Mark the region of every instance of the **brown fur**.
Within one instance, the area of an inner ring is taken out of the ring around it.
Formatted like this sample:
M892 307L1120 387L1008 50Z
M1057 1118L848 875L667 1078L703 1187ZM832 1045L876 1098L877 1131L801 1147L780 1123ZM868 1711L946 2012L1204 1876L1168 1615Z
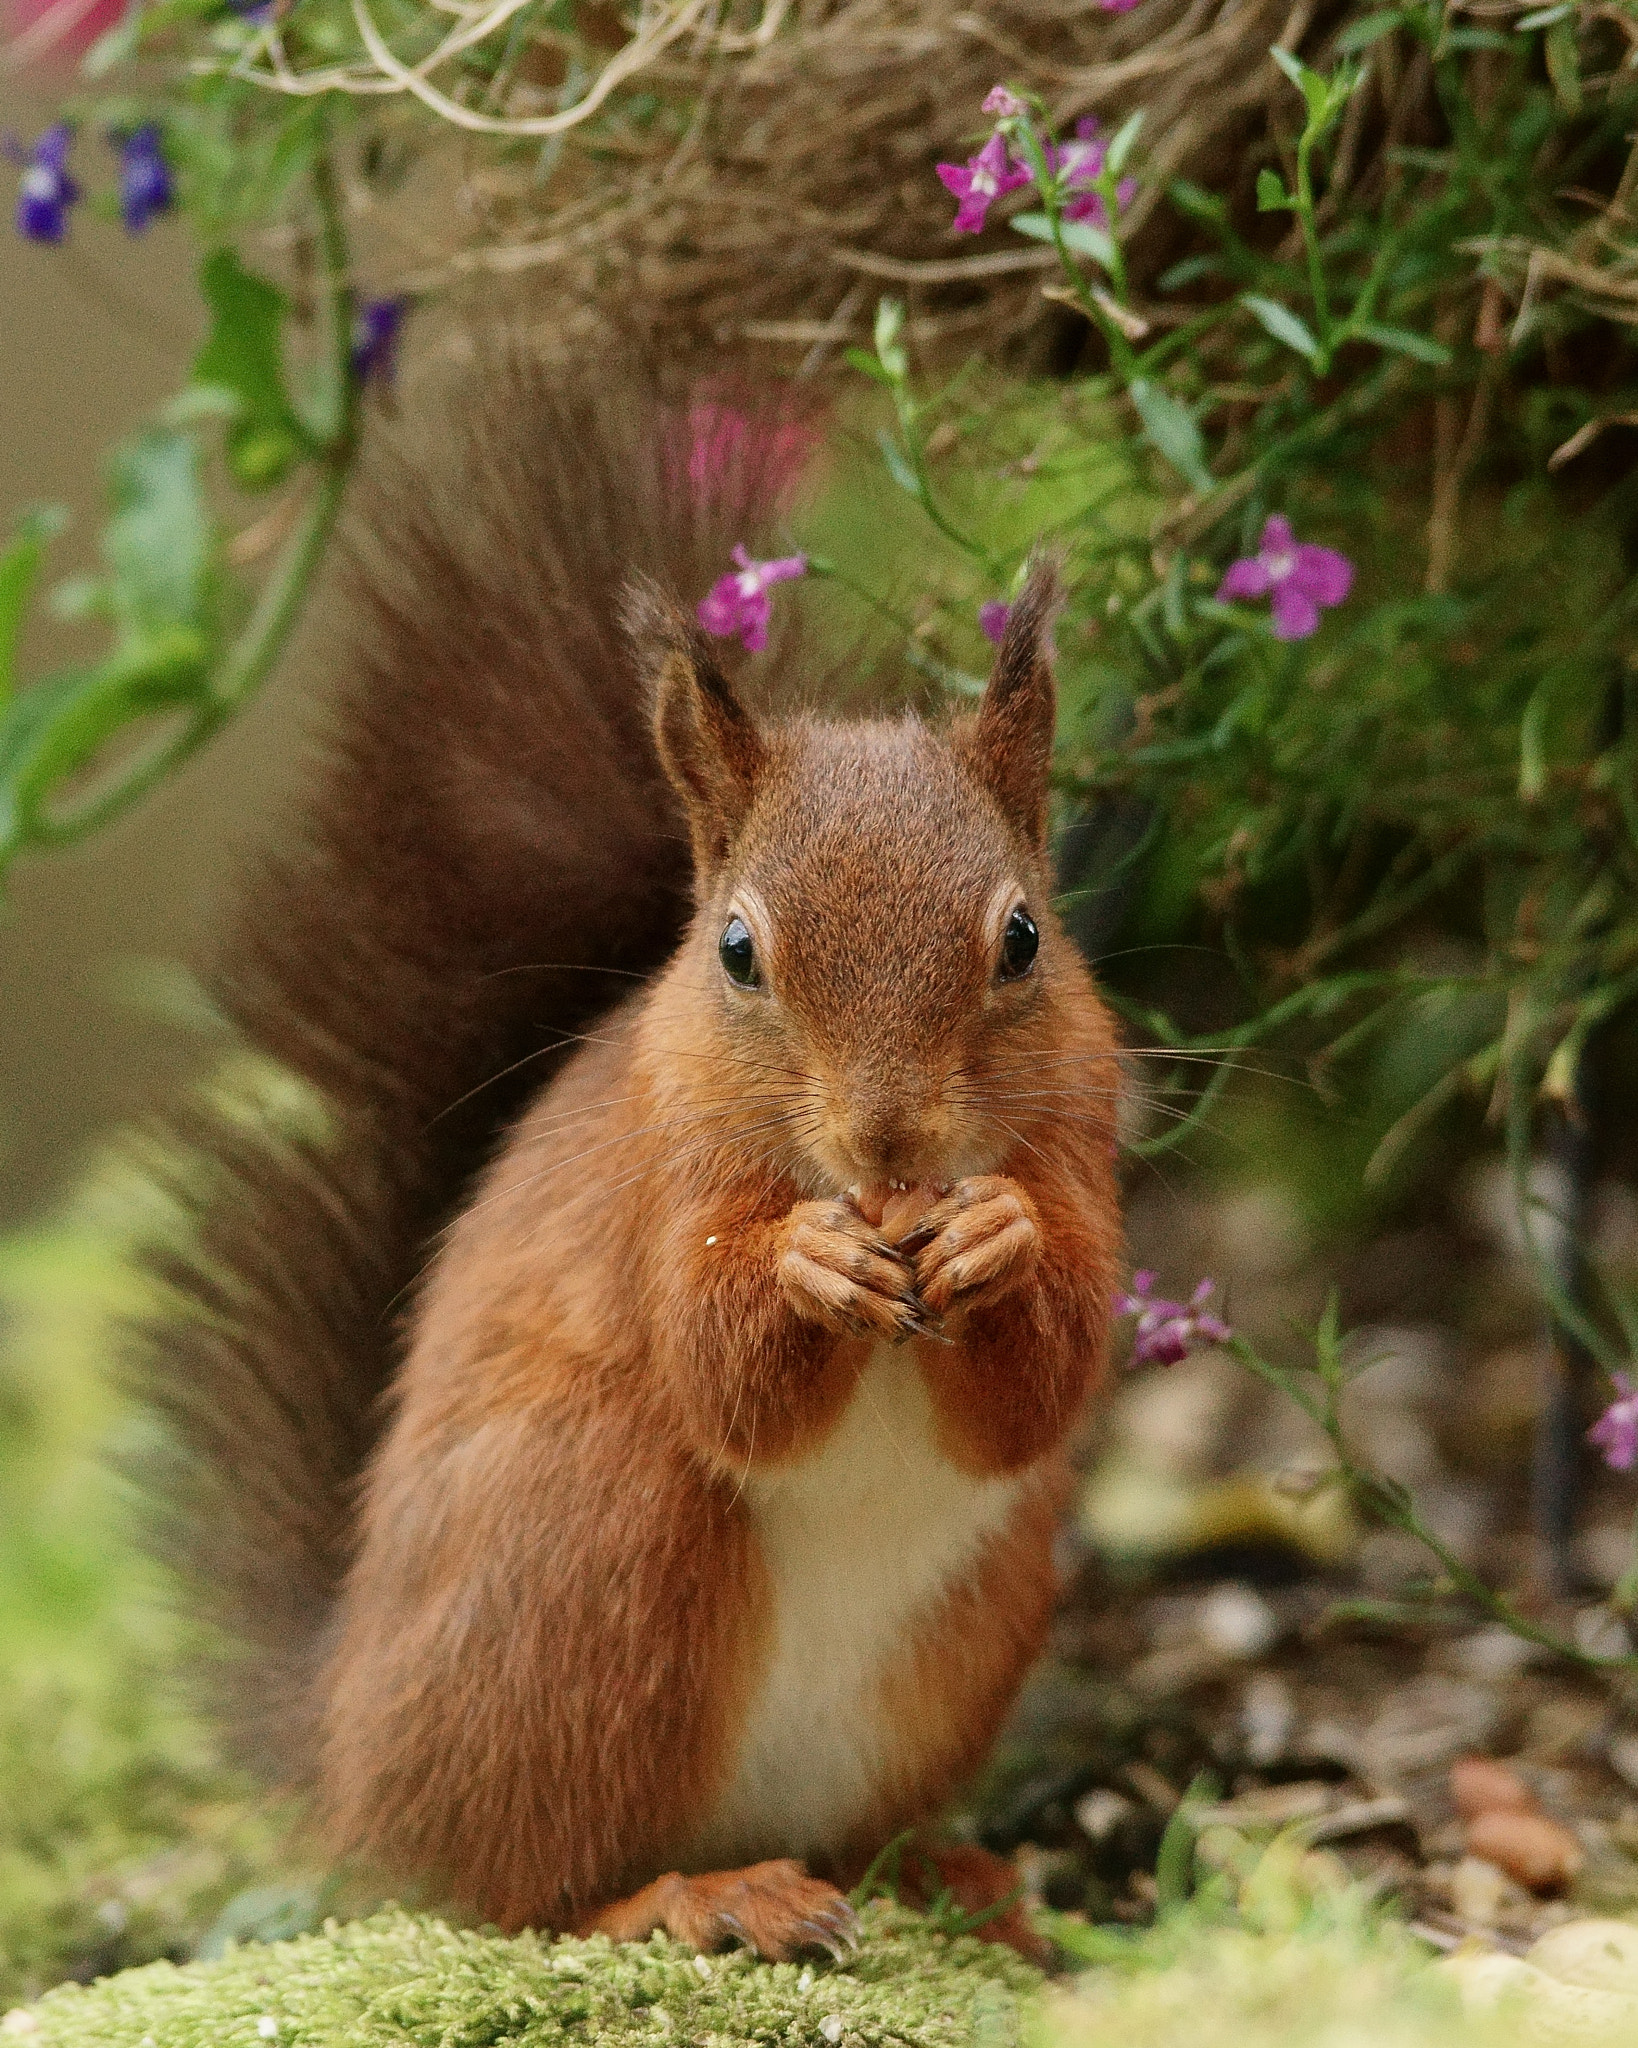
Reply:
M362 672L309 852L274 875L238 1008L263 1041L328 1090L338 1109L335 1150L249 1175L207 1227L206 1256L234 1274L225 1337L189 1330L183 1360L207 1374L187 1423L216 1464L194 1503L267 1462L233 1555L264 1545L241 1592L275 1591L285 1730L313 1731L320 1805L334 1843L438 1883L498 1923L746 1935L771 1954L847 1925L838 1896L777 1861L733 1874L678 1873L732 1776L737 1742L774 1660L779 1592L757 1533L756 1487L821 1450L848 1410L876 1343L909 1340L944 1462L973 1486L1020 1482L1004 1523L919 1606L862 1708L884 1759L872 1794L824 1822L836 1855L934 1809L987 1745L1044 1630L1051 1597L1051 1501L1063 1438L1102 1364L1118 1227L1112 1174L1114 1038L1089 976L1048 909L1044 787L1053 716L1047 570L1020 599L981 711L944 733L915 722L753 721L692 623L643 585L627 609L655 699L649 742L607 630L614 578L612 450L669 516L665 477L640 459L653 412L553 487L541 600L484 584L486 553L412 497L405 477L347 661ZM657 778L664 763L694 850L695 917L668 966L594 1027L532 1103L464 1202L462 1178L494 1111L469 1093L600 1006L560 964L650 966L676 919L679 813ZM881 1237L856 1192L895 1179L948 1187L904 1249ZM459 1207L416 1299L399 1361L388 1312L440 1210ZM1042 930L1035 972L1006 982L994 965L1009 907L1023 899ZM730 914L751 926L762 983L731 986L716 951ZM453 604L468 628L422 649L409 618ZM512 461L501 479L547 522L539 477ZM631 523L638 566L652 565L663 533ZM675 581L695 592L707 574L675 559ZM379 1388L390 1418L371 1449Z

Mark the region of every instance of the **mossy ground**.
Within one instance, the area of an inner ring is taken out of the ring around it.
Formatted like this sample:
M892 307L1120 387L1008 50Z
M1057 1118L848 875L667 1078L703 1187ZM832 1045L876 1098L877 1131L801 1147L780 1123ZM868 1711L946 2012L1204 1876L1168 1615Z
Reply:
M997 2048L1020 2039L1024 2002L1041 1980L1011 1952L969 1937L945 1937L914 1916L881 1902L867 1908L861 1952L843 1967L758 1963L742 1951L704 1958L658 1935L645 1944L612 1945L607 1939L507 1939L451 1929L437 1920L392 1911L274 1946L248 1945L213 1962L178 1967L161 1962L86 1987L63 1986L38 2005L32 2039L52 2048L253 2048L271 2040L289 2048L475 2048L500 2041L522 2048L631 2042L849 2044L898 2042L922 2048Z

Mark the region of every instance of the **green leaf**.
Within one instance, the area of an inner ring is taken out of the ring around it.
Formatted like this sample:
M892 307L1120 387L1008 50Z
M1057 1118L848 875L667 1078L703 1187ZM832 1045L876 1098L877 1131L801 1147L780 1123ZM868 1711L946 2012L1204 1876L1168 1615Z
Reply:
M15 537L0 556L0 714L14 694L16 653L23 621L49 540L67 524L67 512L59 506L33 508L21 516Z
M1256 202L1259 211L1291 210L1294 203L1279 174L1271 168L1265 167L1259 171L1256 186Z
M1405 14L1400 10L1394 9L1367 15L1348 25L1338 36L1334 47L1339 55L1346 55L1368 47L1392 33L1405 23Z
M213 526L199 487L197 444L190 434L154 429L137 436L117 451L110 466L113 513L102 535L102 553L109 570L109 602L123 642L132 644L180 626L199 626L207 607L214 550Z
M1574 12L1574 0L1561 0L1558 4L1535 10L1520 17L1514 22L1514 33L1521 34L1536 29L1548 27L1571 17Z
M873 337L876 354L887 380L895 383L903 381L908 371L907 359L900 340L905 316L905 302L885 295L878 301Z
M1270 336L1301 355L1313 366L1318 367L1321 357L1320 345L1312 332L1301 318L1281 303L1257 294L1244 294L1240 300Z
M193 366L193 384L227 391L235 401L236 415L227 437L228 460L237 481L247 489L264 489L279 481L315 444L290 402L283 373L282 330L287 305L282 293L265 280L244 269L232 249L218 249L204 259L199 281L212 317L211 331Z
M1349 332L1359 338L1370 341L1383 348L1434 366L1444 366L1452 361L1452 351L1443 343L1414 331L1374 322L1363 322L1350 326Z
M1063 245L1073 252L1091 258L1107 271L1112 270L1114 249L1110 235L1086 222L1061 222L1059 232ZM1010 224L1015 230L1035 239L1050 243L1055 240L1050 217L1042 211L1014 216Z
M1331 102L1330 83L1326 78L1309 67L1289 51L1279 46L1274 46L1269 53L1285 75L1303 94L1311 128L1320 126L1329 115Z
M1186 179L1176 178L1169 183L1167 190L1173 202L1180 210L1194 218L1213 223L1222 223L1228 219L1227 201L1220 195L1209 191ZM1273 176L1270 172L1265 171L1261 176Z
M1547 70L1560 107L1570 113L1579 112L1582 102L1582 84L1575 22L1572 17L1556 21L1548 30L1543 45Z
M1176 399L1148 379L1134 379L1128 389L1149 441L1198 493L1206 494L1214 488L1214 481L1207 466L1201 434L1192 416Z
M885 463L894 482L908 494L920 501L924 495L921 481L890 434L883 430L878 433L877 441Z
M1108 145L1105 163L1109 175L1118 175L1123 169L1145 121L1145 111L1139 108L1127 118Z
M882 384L891 384L892 380L874 355L866 350L855 347L844 351L844 359L849 366Z

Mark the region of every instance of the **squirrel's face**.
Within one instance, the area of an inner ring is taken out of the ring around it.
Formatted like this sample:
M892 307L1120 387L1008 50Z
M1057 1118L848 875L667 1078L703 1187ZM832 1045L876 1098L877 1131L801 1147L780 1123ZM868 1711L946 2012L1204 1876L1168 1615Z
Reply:
M1059 1057L1088 996L1085 971L1050 912L1044 842L1054 699L1047 634L1055 591L1050 572L1038 573L1013 609L994 675L977 715L937 731L914 719L833 724L802 720L760 731L735 700L700 640L664 613L656 722L663 758L685 802L695 854L698 914L678 966L709 1035L712 1092L744 1098L746 1139L818 1192L949 1181L996 1168L1027 1136L1046 1097L1029 1083L1032 1058Z

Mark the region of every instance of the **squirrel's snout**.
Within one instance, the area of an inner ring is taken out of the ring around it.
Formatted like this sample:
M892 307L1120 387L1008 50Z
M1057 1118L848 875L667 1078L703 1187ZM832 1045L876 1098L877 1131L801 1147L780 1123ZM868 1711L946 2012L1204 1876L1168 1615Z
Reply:
M844 1132L846 1148L865 1183L896 1182L912 1184L937 1170L944 1145L943 1121L925 1086L894 1084L855 1087L847 1107Z

